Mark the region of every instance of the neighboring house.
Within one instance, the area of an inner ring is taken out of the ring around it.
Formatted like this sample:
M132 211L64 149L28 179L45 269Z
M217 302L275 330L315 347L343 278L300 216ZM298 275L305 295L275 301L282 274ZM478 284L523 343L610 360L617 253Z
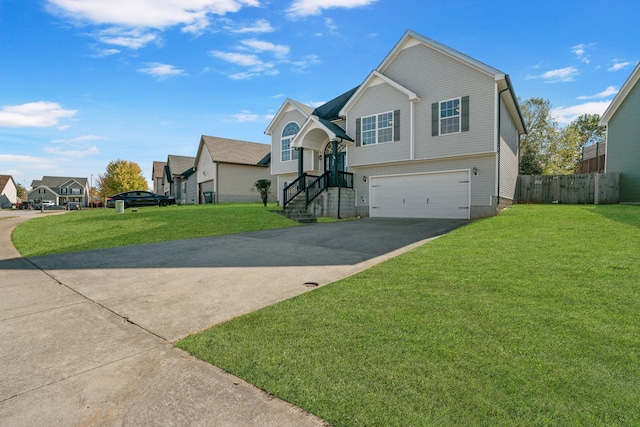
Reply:
M70 202L78 202L87 207L89 200L89 183L87 178L43 176L42 180L33 180L31 186L32 189L27 193L27 200L33 202L50 201L57 205L63 206Z
M17 203L18 198L17 195L17 187L15 182L11 175L0 175L0 208L10 208Z
M164 173L164 167L166 166L166 162L157 161L153 161L152 173L153 175L153 192L157 194L164 194L164 183L163 179Z
M526 132L521 112L508 75L461 53L412 31L407 31L378 67L357 87L314 109L290 99L285 101L265 131L272 139L272 174L276 176L279 204L285 205L302 190L296 198L320 196L308 208L317 214L346 217L355 215L379 217L456 218L467 219L495 215L500 206L513 202L518 172L520 135Z
M272 180L269 167L271 155L271 147L266 144L202 135L195 160L195 167L197 176L199 203L218 202L240 202L261 201L260 193L254 185L257 180L264 179Z
M638 63L630 76L623 85L601 118L599 125L606 126L606 149L605 172L609 173L616 172L620 174L619 187L619 201L623 203L640 203L640 70L640 63Z
M198 204L197 185L194 167L195 157L169 155L166 163L163 169L163 175L162 179L164 183L164 190L161 194L170 195L174 197L179 204Z

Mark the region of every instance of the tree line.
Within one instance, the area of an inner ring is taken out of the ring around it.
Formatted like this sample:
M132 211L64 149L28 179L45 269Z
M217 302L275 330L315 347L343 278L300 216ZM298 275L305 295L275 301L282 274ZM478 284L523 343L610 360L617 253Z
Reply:
M551 114L552 107L550 101L540 98L532 98L523 102L519 100L524 121L528 134L521 136L520 175L559 175L577 173L583 147L605 141L605 128L597 126L600 119L599 114L586 114L582 115L565 127L561 127Z

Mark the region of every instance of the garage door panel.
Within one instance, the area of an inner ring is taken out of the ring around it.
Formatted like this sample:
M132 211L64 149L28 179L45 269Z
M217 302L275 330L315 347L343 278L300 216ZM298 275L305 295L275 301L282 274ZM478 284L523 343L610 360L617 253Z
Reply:
M370 192L371 204L370 215L376 217L423 218L446 218L469 219L469 186L468 171L456 171L437 173L375 177L371 177L371 185Z

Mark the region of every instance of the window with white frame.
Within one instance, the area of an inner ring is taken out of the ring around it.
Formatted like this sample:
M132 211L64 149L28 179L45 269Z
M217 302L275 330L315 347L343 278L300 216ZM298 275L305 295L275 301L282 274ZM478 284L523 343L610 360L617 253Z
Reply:
M439 105L439 121L440 135L460 132L460 98L449 100L441 101Z
M388 112L361 118L361 135L362 145L371 145L380 143L391 142L394 138L393 126L394 112Z
M291 143L295 136L299 131L299 127L297 123L293 122L289 122L284 128L282 133L281 146L281 161L289 161L298 160L298 150L291 147Z

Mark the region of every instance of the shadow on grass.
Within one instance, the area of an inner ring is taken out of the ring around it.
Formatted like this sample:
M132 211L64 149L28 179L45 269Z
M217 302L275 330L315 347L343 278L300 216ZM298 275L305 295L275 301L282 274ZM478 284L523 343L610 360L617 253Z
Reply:
M640 205L597 205L592 208L591 211L608 219L628 225L636 228L640 228Z

